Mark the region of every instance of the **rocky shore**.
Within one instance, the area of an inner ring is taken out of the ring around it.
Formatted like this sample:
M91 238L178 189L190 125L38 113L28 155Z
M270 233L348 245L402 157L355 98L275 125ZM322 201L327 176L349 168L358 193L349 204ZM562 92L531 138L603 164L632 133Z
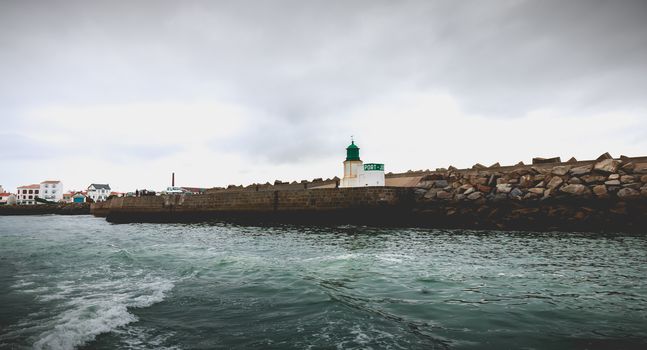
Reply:
M422 222L433 222L433 226L511 229L598 231L626 231L647 229L647 162L638 162L634 159L626 157L614 159L606 152L595 161L562 163L540 162L530 166L521 164L504 170L496 164L490 168L478 164L468 170L448 169L424 176L416 186L416 216Z
M66 203L64 204L58 204L52 205L48 204L28 205L6 205L0 206L0 215L43 215L47 214L68 215L90 215L90 203Z

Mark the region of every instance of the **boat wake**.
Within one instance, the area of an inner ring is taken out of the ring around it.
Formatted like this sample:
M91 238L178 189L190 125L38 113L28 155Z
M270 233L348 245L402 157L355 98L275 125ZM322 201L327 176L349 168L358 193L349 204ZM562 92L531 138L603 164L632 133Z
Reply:
M100 334L114 331L138 320L137 316L129 310L133 308L145 308L164 300L167 293L174 288L174 282L166 278L138 271L138 273L122 276L111 275L110 277L86 282L70 280L62 281L49 287L21 290L25 293L35 294L35 299L39 302L50 305L54 309L48 315L43 314L20 323L14 330L10 330L3 338L19 337L23 334L31 334L30 341L35 349L72 349L91 342Z

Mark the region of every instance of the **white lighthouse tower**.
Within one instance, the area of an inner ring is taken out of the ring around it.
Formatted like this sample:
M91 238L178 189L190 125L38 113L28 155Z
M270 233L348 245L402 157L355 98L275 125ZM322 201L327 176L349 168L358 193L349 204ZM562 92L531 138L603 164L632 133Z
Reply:
M371 163L364 164L359 155L359 147L355 145L353 139L351 143L346 149L347 153L346 159L343 163L344 169L344 175L341 181L340 187L355 187L378 186L385 186L384 165L385 164Z

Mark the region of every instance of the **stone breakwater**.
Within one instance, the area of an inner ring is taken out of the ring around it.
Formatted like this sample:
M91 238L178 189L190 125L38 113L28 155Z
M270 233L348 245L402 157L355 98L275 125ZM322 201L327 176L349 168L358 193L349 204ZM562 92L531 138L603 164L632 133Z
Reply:
M592 162L580 162L585 164L573 164L563 163L552 165L517 166L500 172L497 167L489 168L476 165L473 169L465 171L451 170L436 172L422 178L416 187L427 189L423 198L430 199L478 200L484 197L491 200L502 199L530 200L573 196L577 197L616 198L623 200L647 197L647 162L634 163L631 158L620 159L605 158Z
M488 229L550 231L635 231L644 232L647 228L647 157L613 159L608 153L593 161L570 161L563 164L556 159L539 159L532 165L518 164L514 166L501 167L497 164L487 167L477 164L471 169L444 169L390 175L391 186L356 188L324 188L298 184L287 188L285 184L241 187L214 190L202 195L181 195L115 198L110 201L92 204L92 213L113 222L167 222L209 220L239 220L337 224L348 223L444 228Z
M450 227L578 231L638 231L647 229L647 159L625 157L614 159L606 153L595 161L528 165L520 165L503 169L497 166L488 168L478 165L468 170L451 169L432 173L422 177L416 186L416 222L426 225Z

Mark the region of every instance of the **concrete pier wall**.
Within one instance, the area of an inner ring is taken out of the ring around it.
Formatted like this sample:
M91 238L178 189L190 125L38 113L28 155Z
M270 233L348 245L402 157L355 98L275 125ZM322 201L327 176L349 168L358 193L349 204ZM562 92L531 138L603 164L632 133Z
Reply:
M311 189L284 191L225 191L200 195L177 195L142 197L132 197L114 198L110 201L93 205L93 213L97 216L106 216L107 220L113 222L135 222L139 221L156 222L188 221L214 219L226 219L275 220L301 222L324 222L328 220L354 222L369 220L383 223L411 211L413 203L413 192L412 188L366 187L365 188L331 189Z
M472 169L446 169L430 172L412 172L391 177L402 181L396 186L383 187L302 189L291 184L282 190L270 191L271 187L219 190L203 195L182 195L116 198L106 202L94 204L91 211L97 216L105 216L111 222L135 222L139 221L170 222L220 219L225 220L243 219L247 220L314 223L352 223L424 227L548 231L632 231L647 233L647 157L614 159L604 154L598 160L560 163L552 162L504 167L475 165Z

